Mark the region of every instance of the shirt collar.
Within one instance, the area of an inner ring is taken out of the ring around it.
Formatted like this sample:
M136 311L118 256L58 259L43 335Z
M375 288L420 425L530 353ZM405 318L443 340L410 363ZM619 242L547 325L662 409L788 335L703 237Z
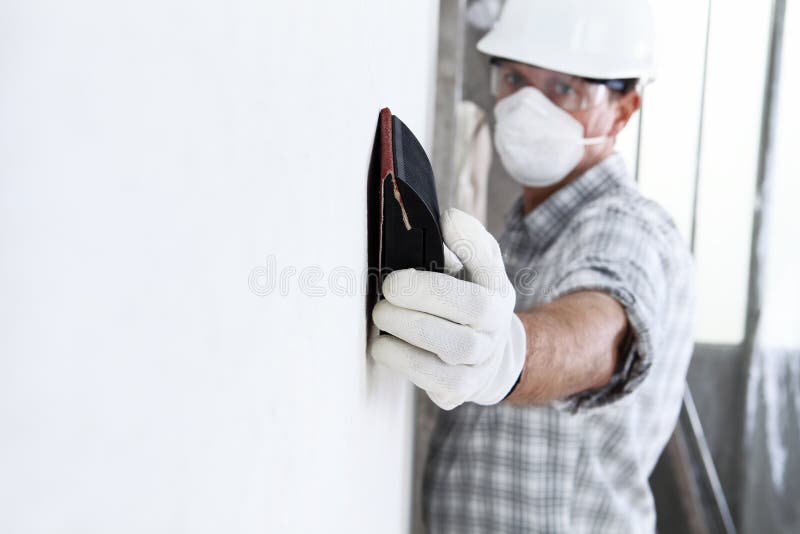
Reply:
M614 152L573 181L557 190L531 212L526 215L523 214L523 199L521 195L517 198L506 218L506 228L523 227L539 246L546 248L560 232L564 226L583 205L628 181L628 176L624 160L618 152Z

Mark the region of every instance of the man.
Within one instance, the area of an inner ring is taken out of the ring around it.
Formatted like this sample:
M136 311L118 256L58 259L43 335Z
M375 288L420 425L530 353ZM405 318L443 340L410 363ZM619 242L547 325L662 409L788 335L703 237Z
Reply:
M494 142L507 172L524 187L520 198L510 212L500 246L476 220L457 210L447 210L441 218L450 274L405 270L388 275L383 287L385 298L373 310L374 323L385 333L371 342L372 357L407 376L446 412L440 413L429 450L424 486L424 519L431 532L471 533L532 532L654 532L656 512L647 480L674 426L681 404L684 380L692 348L693 280L690 255L668 215L655 203L642 197L628 178L621 158L614 150L614 139L640 105L639 84L652 78L652 26L645 0L508 0L497 24L477 47L491 58L497 100Z

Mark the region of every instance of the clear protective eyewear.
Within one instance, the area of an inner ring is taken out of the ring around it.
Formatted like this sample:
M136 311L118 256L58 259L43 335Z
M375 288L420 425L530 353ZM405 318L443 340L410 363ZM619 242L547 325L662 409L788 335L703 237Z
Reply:
M593 108L608 98L609 88L605 83L590 81L583 78L538 67L501 60L491 62L491 90L493 95L509 95L524 87L534 87L540 91L553 103L568 112L582 111Z

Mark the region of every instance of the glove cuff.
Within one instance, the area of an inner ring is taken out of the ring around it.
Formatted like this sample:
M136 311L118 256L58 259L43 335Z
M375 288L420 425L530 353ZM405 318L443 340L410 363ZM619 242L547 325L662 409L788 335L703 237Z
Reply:
M494 405L504 400L519 383L526 358L526 335L524 327L518 316L512 312L510 328L508 337L501 363L494 378L488 386L474 402L483 405Z
M516 380L508 392L503 398L500 402L504 401L512 394L519 383L521 379L522 374L521 370Z

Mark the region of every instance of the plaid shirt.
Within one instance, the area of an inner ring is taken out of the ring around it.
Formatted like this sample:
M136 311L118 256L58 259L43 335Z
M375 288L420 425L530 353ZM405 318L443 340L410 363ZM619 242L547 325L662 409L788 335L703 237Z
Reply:
M674 427L681 406L685 377L693 345L692 337L694 289L691 257L669 216L656 204L640 195L627 176L622 158L616 153L552 195L532 212L523 216L521 198L510 211L500 243L509 277L517 289L517 311L527 310L575 291L598 290L610 294L625 308L631 331L612 381L601 389L583 392L545 406L519 406L504 404L486 407L468 403L450 412L440 412L431 440L423 486L423 516L430 533L646 533L655 531L655 507L647 480Z

